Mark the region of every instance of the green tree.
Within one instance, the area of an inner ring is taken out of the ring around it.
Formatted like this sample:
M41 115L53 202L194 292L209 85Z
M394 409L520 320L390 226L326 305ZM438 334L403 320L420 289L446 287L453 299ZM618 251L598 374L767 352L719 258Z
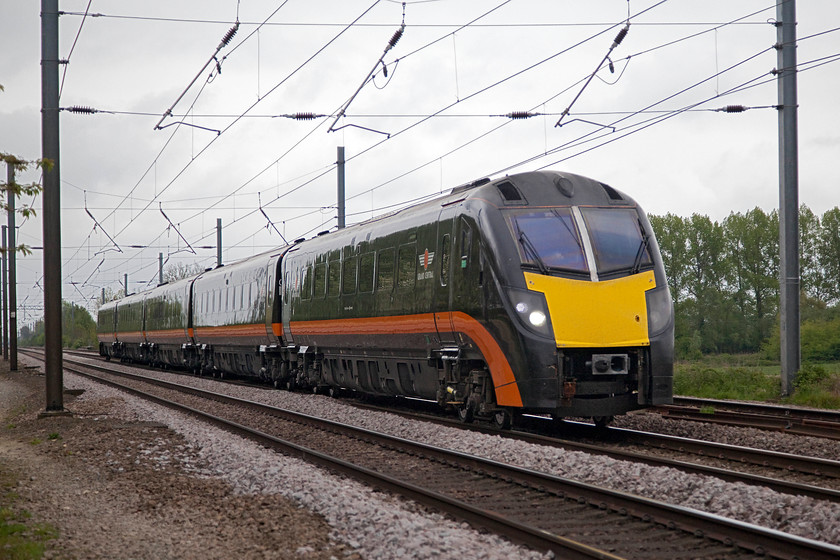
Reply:
M723 223L728 259L728 276L731 282L730 295L740 312L740 327L736 335L740 338L738 351L756 351L769 335L778 307L778 216L775 211L767 214L758 207L744 214L731 213Z
M86 309L73 303L62 301L62 335L63 347L70 348L93 347L97 345L96 328L94 320ZM22 328L20 334L20 345L25 346L44 346L45 329L44 320L42 319L36 322L31 330L27 327Z
M800 272L801 290L811 298L824 301L825 295L824 276L820 259L820 243L821 219L810 208L803 204L800 208L799 217L800 239Z
M840 303L840 208L836 207L825 212L822 217L821 222L819 245L821 269L823 270L825 286L824 295L826 303L831 304Z

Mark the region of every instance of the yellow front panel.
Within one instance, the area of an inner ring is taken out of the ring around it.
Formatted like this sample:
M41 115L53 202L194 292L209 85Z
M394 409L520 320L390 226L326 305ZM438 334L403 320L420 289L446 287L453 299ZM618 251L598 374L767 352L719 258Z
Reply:
M524 272L528 289L545 294L557 347L612 347L649 345L645 291L656 287L653 270L619 279L594 282L569 279Z

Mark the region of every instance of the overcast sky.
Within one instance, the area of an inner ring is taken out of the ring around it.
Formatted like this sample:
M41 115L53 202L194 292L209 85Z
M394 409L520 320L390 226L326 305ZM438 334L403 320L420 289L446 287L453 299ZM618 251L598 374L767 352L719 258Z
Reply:
M348 224L481 177L547 168L577 173L601 180L632 195L649 213L705 214L716 220L757 207L770 211L778 207L778 132L776 69L775 3L771 0L601 0L593 2L550 0L430 0L402 3L389 0L222 0L178 1L60 0L60 57L70 61L64 73L60 107L93 107L95 115L61 112L63 298L94 308L102 288L116 292L128 272L131 292L156 284L159 252L170 263L214 265L216 219L223 219L223 261L230 262L300 237L335 227L336 147L346 146ZM798 1L800 201L819 214L839 204L840 2L833 0ZM0 85L0 151L31 159L40 158L40 2L0 0ZM25 302L19 326L42 316L42 254L18 259L18 302ZM629 14L630 32L610 54L615 73L605 64L574 103L585 82L606 55ZM404 34L380 65L337 122L335 115L362 85L404 20ZM19 240L40 247L43 225L37 217L21 225ZM238 18L238 32L202 71ZM713 110L739 104L751 109L734 115ZM322 115L308 121L286 118L298 112ZM538 115L515 121L503 115L526 111ZM39 180L34 172L18 178L20 183ZM174 103L173 115L156 124Z

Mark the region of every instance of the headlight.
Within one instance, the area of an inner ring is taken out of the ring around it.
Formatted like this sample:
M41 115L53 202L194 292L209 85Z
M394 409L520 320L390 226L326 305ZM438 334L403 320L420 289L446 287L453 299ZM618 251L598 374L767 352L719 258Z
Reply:
M536 327L541 327L545 325L546 321L546 316L543 312L539 311L533 311L529 316L529 320L532 325Z
M507 292L516 314L523 325L531 331L546 337L554 338L550 322L548 318L548 312L544 294L537 292L509 288Z
M666 285L645 292L648 317L648 329L650 337L659 334L668 327L671 322L673 315L673 306L668 285Z

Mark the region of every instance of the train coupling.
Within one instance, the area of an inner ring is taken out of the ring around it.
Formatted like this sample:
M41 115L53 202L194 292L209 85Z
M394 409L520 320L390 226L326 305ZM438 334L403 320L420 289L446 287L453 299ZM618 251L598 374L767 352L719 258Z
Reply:
M592 360L586 362L586 367L591 369L592 375L626 375L629 370L629 354L592 354Z

